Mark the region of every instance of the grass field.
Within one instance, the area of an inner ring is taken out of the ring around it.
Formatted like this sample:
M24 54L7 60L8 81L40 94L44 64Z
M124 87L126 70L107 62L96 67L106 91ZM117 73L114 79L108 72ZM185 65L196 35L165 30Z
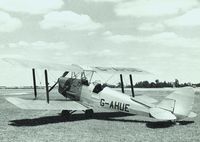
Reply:
M106 112L100 112L100 110L97 110L93 118L94 119L85 119L83 112L76 112L69 121L59 116L60 111L38 111L22 110L7 102L5 99L6 96L16 96L20 92L28 92L32 93L32 90L15 90L9 89L7 90L0 90L0 141L3 142L24 142L28 141L33 142L37 142L41 141L48 142L71 142L69 141L86 142L103 141L107 142L126 141L130 142L137 141L137 142L142 141L158 142L165 141L169 142L178 141L187 141L185 142L200 141L200 115L192 119L188 119L181 121L179 125L171 125L167 122L158 122L153 119L140 116L123 114L124 113ZM169 90L162 91L160 90L146 91L142 90L138 90L135 94L145 94L160 100L170 92ZM195 104L193 110L198 114L200 114L200 95L197 94L195 97ZM39 95L41 99L44 99L44 91L40 89ZM33 98L33 96L28 94L24 94L19 97ZM51 93L51 98L57 98L56 92Z

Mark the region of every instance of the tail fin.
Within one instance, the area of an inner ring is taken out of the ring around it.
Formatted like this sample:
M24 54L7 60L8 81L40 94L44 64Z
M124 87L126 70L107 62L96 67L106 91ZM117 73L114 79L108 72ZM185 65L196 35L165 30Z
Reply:
M186 117L190 117L192 109L194 102L194 98L195 96L193 88L189 87L185 87L187 88L183 88L179 89L166 97L163 101L162 101L156 106L162 109L168 110L169 111L175 115L177 119L182 119Z

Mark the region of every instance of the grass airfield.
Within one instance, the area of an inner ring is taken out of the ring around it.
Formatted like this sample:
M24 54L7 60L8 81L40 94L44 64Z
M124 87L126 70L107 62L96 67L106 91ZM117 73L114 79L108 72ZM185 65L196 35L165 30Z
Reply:
M48 142L52 141L63 142L75 141L79 142L100 141L110 142L123 141L138 141L136 142L143 141L157 142L164 141L170 142L177 141L191 141L200 141L200 94L196 93L195 105L194 106L193 111L199 115L197 117L192 119L188 119L181 121L179 125L172 125L167 122L159 122L153 119L135 115L128 115L123 113L103 111L103 112L97 109L92 119L85 119L83 112L77 112L72 116L70 120L65 119L59 116L60 111L40 111L22 110L16 107L5 100L5 96L6 97L14 96L24 98L33 98L32 90L25 89L23 90L18 89L14 90L10 89L0 89L0 142L7 142L11 141L18 142L24 142L28 141L33 142ZM146 91L143 89L139 90L136 90L136 94L145 94L160 100L172 91L170 90L158 90ZM52 99L59 98L57 99L64 98L60 95L56 95L58 94L55 89L50 95L50 98ZM44 90L39 90L38 97L39 95L39 99L45 99L45 95ZM20 96L20 92L24 92L24 94ZM130 90L125 92L130 93ZM28 91L31 94L27 94Z

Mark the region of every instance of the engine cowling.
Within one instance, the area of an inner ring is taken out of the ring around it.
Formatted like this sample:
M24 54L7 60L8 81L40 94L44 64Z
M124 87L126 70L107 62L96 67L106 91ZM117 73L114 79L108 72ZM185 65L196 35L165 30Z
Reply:
M80 100L81 90L82 86L81 79L71 78L64 77L60 77L59 80L59 86L58 90L60 94L61 94L65 97L70 98L74 100Z

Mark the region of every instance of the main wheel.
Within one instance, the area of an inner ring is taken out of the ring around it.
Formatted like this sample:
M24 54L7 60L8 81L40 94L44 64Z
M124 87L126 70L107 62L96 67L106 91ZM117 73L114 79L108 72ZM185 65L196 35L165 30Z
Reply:
M61 115L62 117L69 118L71 115L70 111L68 110L62 110Z
M174 125L179 125L179 121L178 123L177 120L170 120L171 124Z
M92 109L89 109L85 111L85 117L88 118L92 118L93 114L94 113Z

